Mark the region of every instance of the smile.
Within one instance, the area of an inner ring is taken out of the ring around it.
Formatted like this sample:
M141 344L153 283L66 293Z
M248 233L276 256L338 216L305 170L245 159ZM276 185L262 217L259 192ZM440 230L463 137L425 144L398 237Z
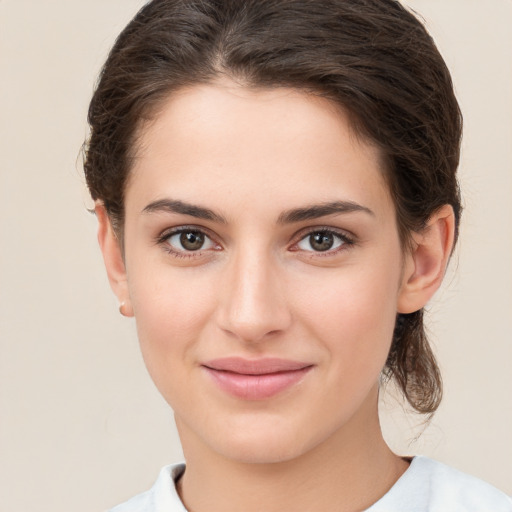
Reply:
M312 364L301 362L272 358L268 358L256 360L249 360L233 357L213 360L205 363L201 366L210 376L220 389L237 398L248 400L264 400L272 397L300 382L309 371L313 368Z

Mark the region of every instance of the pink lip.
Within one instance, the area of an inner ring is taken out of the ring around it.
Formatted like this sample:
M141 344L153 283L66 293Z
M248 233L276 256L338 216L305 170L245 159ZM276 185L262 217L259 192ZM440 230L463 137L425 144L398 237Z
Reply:
M309 363L273 358L266 358L255 360L249 360L237 357L231 357L212 360L201 365L222 390L238 398L249 400L261 400L269 398L300 382L313 366Z

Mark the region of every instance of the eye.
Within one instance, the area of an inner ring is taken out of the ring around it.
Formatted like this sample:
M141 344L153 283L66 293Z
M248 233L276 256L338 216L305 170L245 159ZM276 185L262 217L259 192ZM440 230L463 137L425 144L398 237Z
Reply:
M178 253L183 252L190 252L215 248L216 244L203 232L195 229L181 229L183 230L176 231L169 236L165 236L165 241L173 251Z
M345 244L349 244L352 242L348 238L340 234L327 230L317 230L310 233L299 241L297 245L298 249L305 251L323 252L335 250L344 245Z

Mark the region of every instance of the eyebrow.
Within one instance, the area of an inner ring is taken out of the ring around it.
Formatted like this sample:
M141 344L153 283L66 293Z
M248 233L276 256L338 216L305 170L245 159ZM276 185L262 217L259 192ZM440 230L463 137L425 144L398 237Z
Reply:
M300 208L288 210L280 214L277 221L278 224L287 224L310 220L330 215L357 212L362 212L374 216L374 212L368 208L352 201L335 201L324 203L311 205ZM145 213L165 212L181 214L191 216L199 219L208 220L224 224L227 224L227 220L221 215L210 209L184 202L179 200L165 199L161 199L150 203L141 211Z
M337 214L356 212L363 212L373 216L375 215L373 211L366 207L351 201L335 201L331 202L323 203L286 211L281 214L278 219L278 224L286 224L315 219L325 216Z
M227 223L226 219L222 216L207 208L183 202L183 201L168 199L162 199L150 203L141 211L145 213L164 212L182 214L187 215L201 219L208 220L224 224Z

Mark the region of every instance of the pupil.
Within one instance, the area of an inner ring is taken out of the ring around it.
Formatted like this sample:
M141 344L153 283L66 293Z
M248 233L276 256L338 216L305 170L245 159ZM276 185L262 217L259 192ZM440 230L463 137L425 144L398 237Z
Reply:
M310 240L311 247L317 251L324 251L329 250L334 244L333 234L319 232L311 235Z
M192 251L200 250L204 243L204 237L203 233L190 231L191 232L185 232L181 233L180 238L180 242L183 247L187 250Z

